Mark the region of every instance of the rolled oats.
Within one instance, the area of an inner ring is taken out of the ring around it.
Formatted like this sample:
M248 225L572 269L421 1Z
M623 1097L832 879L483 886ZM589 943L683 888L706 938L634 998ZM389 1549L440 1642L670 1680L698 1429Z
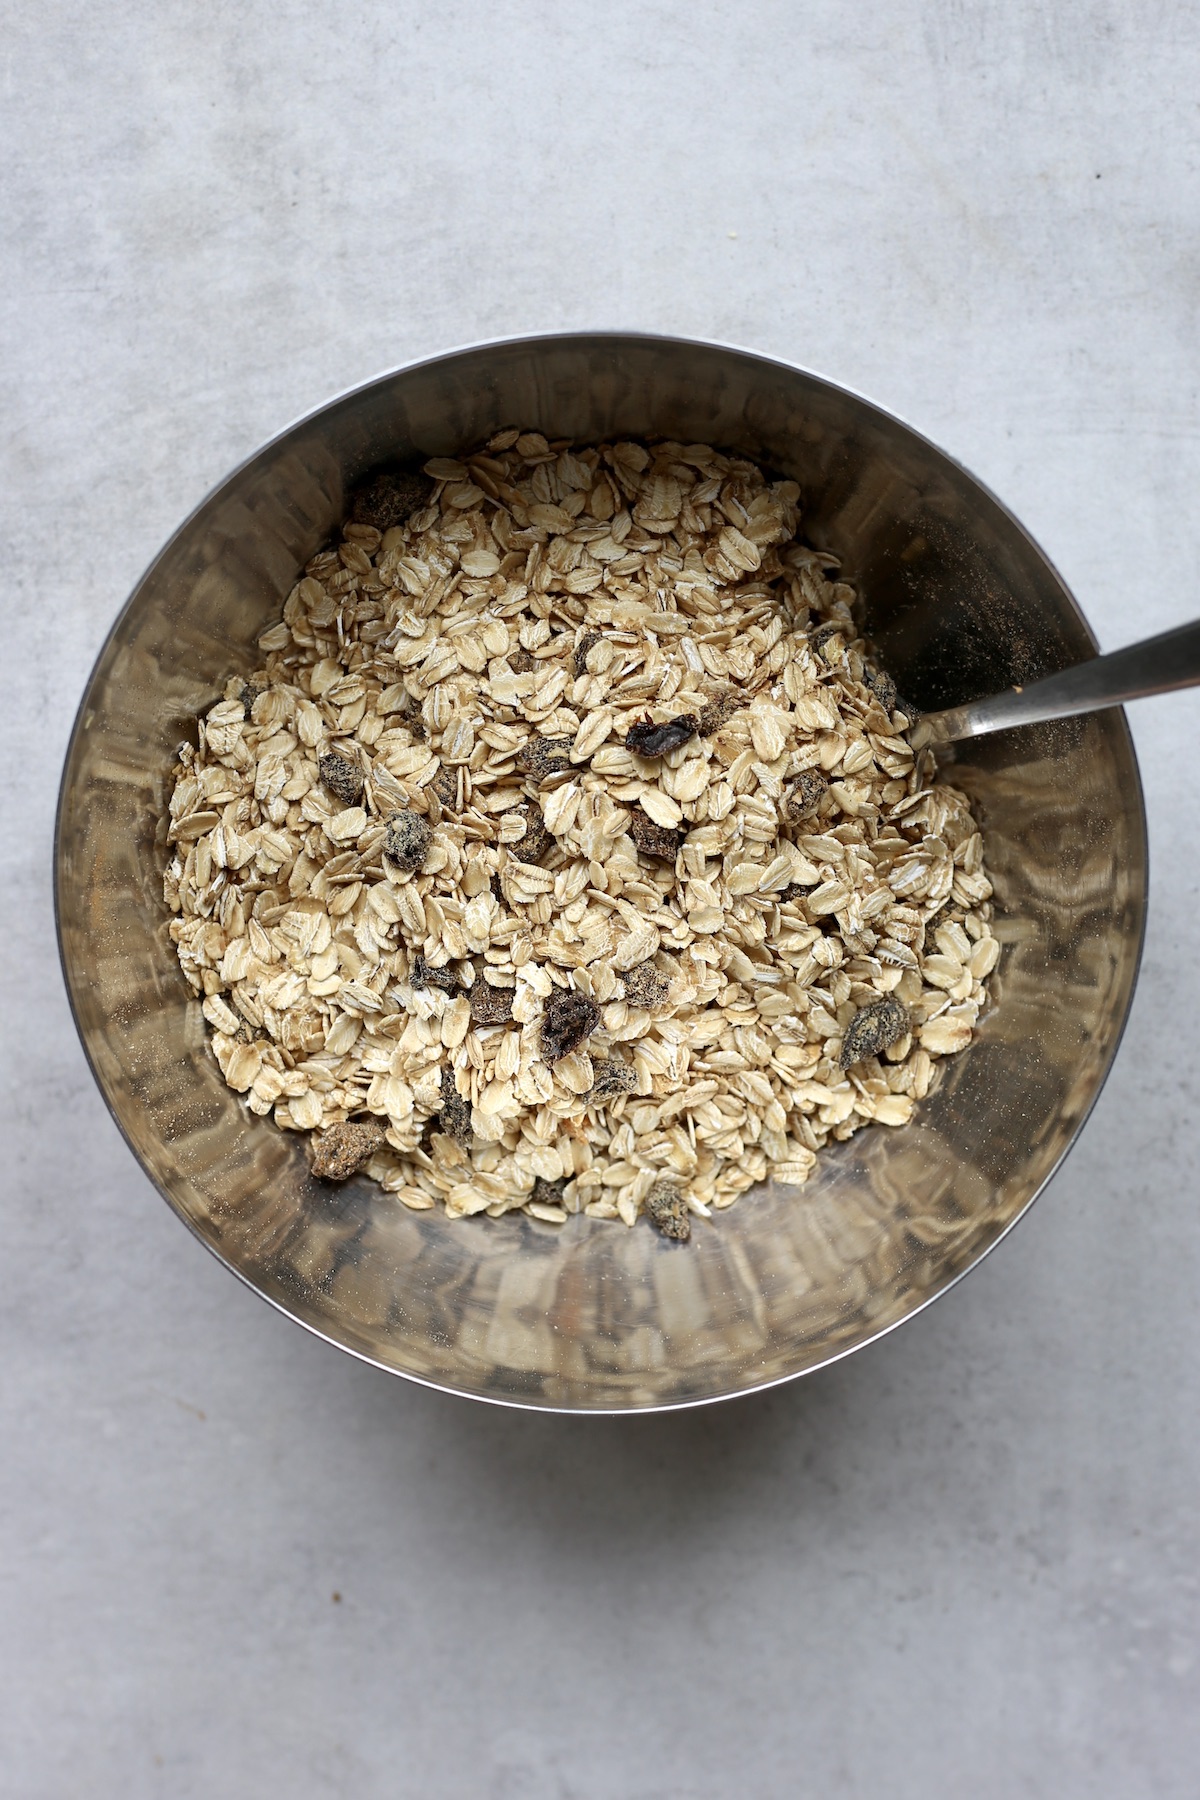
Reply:
M916 714L867 653L833 558L798 541L799 490L742 460L699 445L618 443L576 449L516 429L496 434L483 453L374 477L358 489L338 544L312 557L260 644L262 667L231 680L175 763L165 889L180 966L202 1000L217 1063L251 1110L311 1136L314 1172L339 1181L365 1166L404 1207L467 1217L523 1208L540 1220L647 1218L676 1239L765 1176L802 1184L824 1146L870 1124L902 1126L936 1081L940 1061L969 1044L998 957L981 839L966 800L903 735Z

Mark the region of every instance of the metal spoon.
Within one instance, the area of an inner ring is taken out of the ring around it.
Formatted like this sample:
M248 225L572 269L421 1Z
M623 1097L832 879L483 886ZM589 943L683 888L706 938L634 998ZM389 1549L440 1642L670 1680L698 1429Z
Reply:
M1043 722L1103 709L1142 697L1200 684L1200 620L1119 650L1089 660L1031 684L921 717L908 734L914 751L932 745L963 740L1020 725Z

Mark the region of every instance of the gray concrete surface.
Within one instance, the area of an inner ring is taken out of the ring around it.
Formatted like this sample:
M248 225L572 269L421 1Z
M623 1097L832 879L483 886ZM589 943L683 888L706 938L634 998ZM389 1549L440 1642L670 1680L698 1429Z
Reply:
M600 323L723 337L816 366L902 412L974 468L1026 521L1073 584L1108 647L1200 609L1199 12L1183 0L713 2L238 0L4 5L3 741L4 1124L0 1343L0 1793L8 1800L324 1800L721 1800L725 1798L1191 1800L1200 1766L1197 1625L1198 884L1200 695L1147 703L1133 715L1151 816L1155 881L1144 975L1117 1068L1077 1151L1028 1221L971 1280L884 1345L787 1391L700 1414L605 1425L502 1414L411 1390L308 1339L219 1270L158 1201L109 1122L77 1048L54 959L49 866L54 791L70 719L89 664L125 592L172 527L223 472L290 417L386 366L479 336Z

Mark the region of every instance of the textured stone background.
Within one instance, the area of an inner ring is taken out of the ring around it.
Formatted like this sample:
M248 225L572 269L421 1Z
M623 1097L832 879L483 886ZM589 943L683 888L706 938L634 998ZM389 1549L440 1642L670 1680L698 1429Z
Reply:
M411 1389L307 1339L206 1258L154 1195L103 1112L67 1016L52 939L49 866L54 792L70 720L90 662L137 573L212 482L291 417L389 365L483 336L571 326L634 326L729 339L814 366L902 413L977 471L1029 524L1074 587L1107 647L1198 611L1200 13L1182 0L882 1L398 1L4 4L3 375L5 1080L0 1496L6 1523L0 1603L0 1791L7 1800L320 1800L723 1800L727 1797L1191 1800L1200 1758L1197 1632L1197 1073L1197 696L1135 708L1156 876L1144 975L1117 1068L1076 1152L1030 1219L973 1278L890 1341L790 1390L694 1415L607 1424L507 1415Z

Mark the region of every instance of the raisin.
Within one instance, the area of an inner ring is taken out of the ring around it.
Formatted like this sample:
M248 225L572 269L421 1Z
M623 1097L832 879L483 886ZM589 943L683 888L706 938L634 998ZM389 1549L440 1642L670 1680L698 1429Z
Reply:
M828 778L821 770L814 768L802 771L786 794L785 803L785 813L788 820L797 823L809 818L817 811L829 788Z
M624 989L624 997L628 1005L645 1010L653 1010L663 1004L669 991L669 980L655 968L652 963L647 962L621 974L620 979Z
M591 648L601 640L603 634L594 630L588 630L575 648L573 658L573 674L576 679L587 673L586 658Z
M495 987L479 975L470 990L470 1010L471 1020L474 1025L485 1027L506 1024L512 1017L514 994L512 989Z
M318 769L322 784L337 798L341 800L348 806L356 803L363 791L364 779L361 767L355 762L335 752L330 752L319 756Z
M644 1208L651 1221L665 1237L680 1242L688 1241L691 1232L690 1215L684 1194L676 1184L666 1181L656 1183L649 1191L644 1202Z
M369 1160L385 1141L383 1127L375 1121L363 1122L346 1121L332 1126L313 1138L311 1146L311 1166L313 1174L322 1179L339 1182L348 1179Z
M426 505L433 490L433 484L424 474L399 470L381 472L368 479L354 493L351 515L353 522L385 531L404 522L416 511Z
M631 1064L614 1059L593 1058L594 1082L588 1094L588 1099L600 1099L632 1092L636 1088L638 1077Z
M440 1116L443 1131L464 1147L469 1147L472 1141L471 1106L459 1093L456 1086L454 1071L451 1065L443 1064L441 1074L441 1107Z
M450 994L456 994L459 990L459 981L457 976L448 965L436 966L430 964L422 953L417 953L414 959L410 977L411 985L418 988L437 988Z
M699 722L696 715L683 714L661 725L655 724L651 715L647 714L628 729L624 747L634 754L651 759L663 756L687 743L697 733Z
M556 989L547 1002L543 1014L541 1029L541 1047L544 1060L549 1063L556 1062L579 1048L600 1024L600 1010L590 996L574 990Z
M630 834L639 852L649 857L674 862L685 834L681 829L662 827L651 819L639 802L631 808Z
M523 835L509 846L510 853L519 861L529 864L537 864L555 846L556 840L546 827L540 807L530 801L516 810L525 820L525 829Z
M556 739L533 737L519 751L516 758L517 766L534 779L540 781L571 768L570 752L574 741L570 738L560 738Z
M856 1012L845 1033L840 1058L840 1067L847 1069L865 1058L877 1056L910 1030L908 1010L897 1000L889 996L867 1004Z
M425 816L407 811L399 811L387 823L383 853L386 859L402 870L414 872L420 868L428 852L432 838L432 830Z

